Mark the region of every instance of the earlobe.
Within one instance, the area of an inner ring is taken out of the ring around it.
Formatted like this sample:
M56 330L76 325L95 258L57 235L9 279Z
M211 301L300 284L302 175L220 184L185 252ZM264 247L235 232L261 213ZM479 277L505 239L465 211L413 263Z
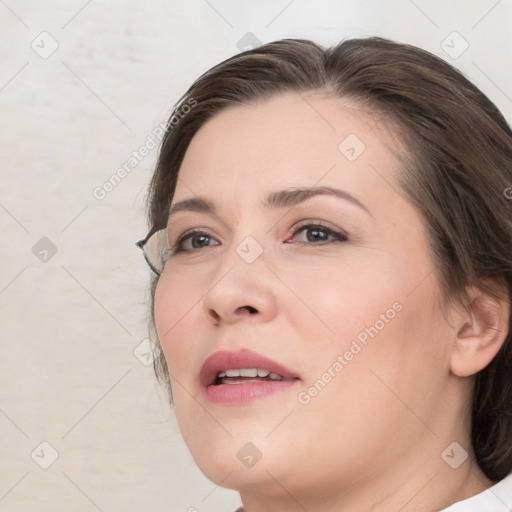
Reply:
M499 300L484 292L479 289L472 287L469 291L471 306L459 316L459 320L450 357L450 369L453 374L460 377L467 377L475 374L487 366L493 359L499 351L507 337L510 311L510 303L506 300Z

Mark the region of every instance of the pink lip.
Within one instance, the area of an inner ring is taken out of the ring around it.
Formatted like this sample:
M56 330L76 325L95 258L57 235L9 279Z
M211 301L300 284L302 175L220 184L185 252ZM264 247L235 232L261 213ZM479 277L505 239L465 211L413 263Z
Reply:
M213 403L236 405L242 404L282 391L298 383L300 379L298 375L280 364L247 349L243 349L235 351L218 351L206 359L199 372L199 381L204 390L206 398ZM271 381L251 382L240 384L214 384L219 372L238 368L254 368L263 369L279 375L288 380L278 381Z

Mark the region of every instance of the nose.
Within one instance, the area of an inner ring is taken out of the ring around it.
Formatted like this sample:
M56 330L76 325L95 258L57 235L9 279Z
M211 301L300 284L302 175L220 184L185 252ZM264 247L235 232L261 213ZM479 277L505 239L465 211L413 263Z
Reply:
M218 327L224 324L232 324L242 321L254 323L269 322L277 315L277 299L275 295L275 286L273 276L262 261L262 256L257 260L251 263L247 263L234 251L227 257L216 273L209 290L203 298L203 309L206 316L211 323Z

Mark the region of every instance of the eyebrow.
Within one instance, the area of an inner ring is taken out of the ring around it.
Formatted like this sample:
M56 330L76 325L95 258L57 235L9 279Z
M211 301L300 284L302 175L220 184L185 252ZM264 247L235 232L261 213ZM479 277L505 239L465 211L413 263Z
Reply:
M315 196L333 196L347 201L363 210L372 216L371 212L361 201L347 192L333 187L298 187L270 193L263 201L263 205L270 209L275 209L289 207L293 207ZM217 216L215 204L205 198L195 197L176 202L169 210L168 220L174 215L179 212L188 211L208 214Z

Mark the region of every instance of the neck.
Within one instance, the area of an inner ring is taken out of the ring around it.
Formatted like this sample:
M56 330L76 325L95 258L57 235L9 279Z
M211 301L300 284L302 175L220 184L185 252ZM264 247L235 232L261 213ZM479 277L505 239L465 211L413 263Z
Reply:
M433 512L441 510L457 502L478 494L494 484L479 469L475 462L465 461L465 470L457 473L459 477L455 478L450 474L453 468L440 466L417 471L403 478L392 487L386 487L386 480L364 484L348 489L341 484L335 493L320 493L316 490L286 490L277 481L275 486L269 486L270 493L240 492L245 512L302 512L306 511L325 512L397 512Z
M432 512L441 510L459 501L466 499L491 487L494 483L485 476L478 466L471 446L469 429L465 428L467 421L460 421L466 411L458 410L449 414L442 410L432 421L436 434L426 429L417 438L411 437L409 448L401 453L395 453L394 459L384 461L374 456L358 467L342 468L339 475L321 474L317 471L296 480L292 475L293 463L281 473L270 468L267 474L273 477L255 488L239 489L245 512L302 512L306 511L325 512ZM461 445L469 452L466 460L461 459ZM455 439L460 446L450 447ZM358 479L353 475L362 475Z

